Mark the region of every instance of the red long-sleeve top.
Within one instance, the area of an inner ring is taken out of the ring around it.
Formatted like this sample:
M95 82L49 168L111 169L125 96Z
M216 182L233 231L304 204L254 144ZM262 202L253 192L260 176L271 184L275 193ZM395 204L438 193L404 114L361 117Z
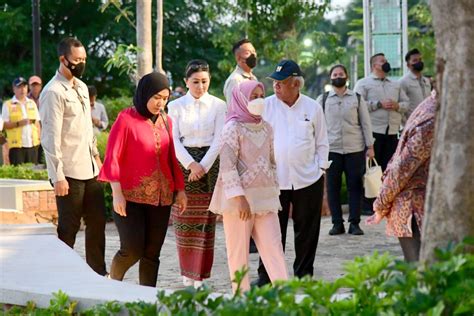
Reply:
M184 190L184 178L176 158L172 135L171 119L167 118L169 129L169 135L161 116L154 122L143 117L132 107L121 111L111 130L108 140L104 162L98 177L99 181L114 182L120 182L125 199L132 202L154 205L169 205L173 203L173 195L174 191Z

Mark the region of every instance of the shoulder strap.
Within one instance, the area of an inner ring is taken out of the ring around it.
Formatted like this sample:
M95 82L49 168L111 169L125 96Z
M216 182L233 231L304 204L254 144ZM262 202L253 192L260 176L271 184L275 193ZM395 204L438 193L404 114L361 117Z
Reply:
M357 99L358 101L358 105L357 109L358 117L359 125L361 125L360 118L360 108L361 96L360 94L356 92Z
M322 104L323 112L325 112L325 107L326 101L328 97L329 93L329 91L328 91L324 93L323 96Z

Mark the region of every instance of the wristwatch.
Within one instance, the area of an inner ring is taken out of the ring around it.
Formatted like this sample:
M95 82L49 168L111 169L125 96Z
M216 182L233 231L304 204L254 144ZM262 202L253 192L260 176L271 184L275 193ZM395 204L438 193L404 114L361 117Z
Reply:
M17 121L16 124L17 127L21 126L19 125L19 121Z

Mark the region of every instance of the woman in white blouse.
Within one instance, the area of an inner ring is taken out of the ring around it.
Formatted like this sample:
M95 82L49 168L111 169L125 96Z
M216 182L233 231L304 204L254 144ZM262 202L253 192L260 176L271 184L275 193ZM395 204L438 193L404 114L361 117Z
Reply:
M177 210L173 210L173 221L175 229L181 271L184 285L198 287L202 284L202 280L210 277L214 253L214 240L216 216L207 210L217 177L218 169L219 137L225 122L226 103L220 99L208 93L211 77L208 63L203 60L193 60L188 63L185 72L185 82L188 89L187 94L169 103L169 115L173 121L173 136L176 149L176 154L185 175L188 208L187 212L180 214Z

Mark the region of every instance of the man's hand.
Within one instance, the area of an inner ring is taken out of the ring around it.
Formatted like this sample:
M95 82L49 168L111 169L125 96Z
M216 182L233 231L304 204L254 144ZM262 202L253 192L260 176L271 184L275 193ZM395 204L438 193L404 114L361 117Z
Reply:
M54 191L56 196L64 196L68 195L69 187L67 180L62 180L54 183Z
M234 198L235 199L237 199L237 210L239 213L239 218L244 221L246 221L250 219L252 215L251 212L249 204L245 196L239 196Z
M103 164L99 155L95 155L97 156L94 156L94 158L96 162L99 169L99 170L101 169Z
M366 152L366 156L370 159L373 159L375 156L374 149L372 145L370 148L369 146Z
M186 210L187 206L187 197L184 190L180 191L178 191L176 196L175 203L174 203L178 208L180 213L182 213Z
M388 111L394 110L392 111L397 111L399 107L399 105L396 101L389 99L385 100L380 101L381 104L383 109L390 110Z
M30 119L24 119L20 121L19 122L19 126L24 126L30 124L31 124Z
M100 119L93 117L92 116L92 121L95 126L99 128L101 127L101 123Z

